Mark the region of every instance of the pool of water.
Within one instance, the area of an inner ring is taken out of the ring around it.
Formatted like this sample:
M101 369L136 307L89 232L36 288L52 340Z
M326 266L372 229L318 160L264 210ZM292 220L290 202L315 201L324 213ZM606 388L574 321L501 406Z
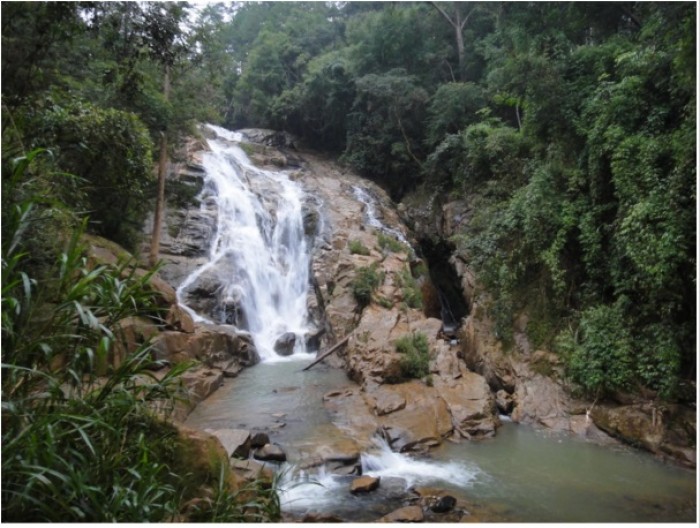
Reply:
M454 495L486 513L481 515L482 520L497 520L507 522L694 522L696 518L696 473L660 462L648 454L622 447L603 447L584 440L505 422L494 438L477 442L445 443L425 458L418 459L392 452L380 443L362 454L363 473L381 476L383 493L359 498L348 493L349 478L322 474L297 474L293 465L313 449L313 445L334 435L342 436L323 407L322 396L328 392L353 386L342 371L319 365L306 372L300 370L311 361L307 356L301 360L262 364L245 370L206 400L188 418L187 425L200 428L242 428L268 431L272 441L280 444L288 453L290 463L281 468L288 476L284 482L283 508L289 511L329 512L356 521L373 520L401 505L402 492L411 485L432 486L450 490ZM299 485L308 477L315 482L309 485Z

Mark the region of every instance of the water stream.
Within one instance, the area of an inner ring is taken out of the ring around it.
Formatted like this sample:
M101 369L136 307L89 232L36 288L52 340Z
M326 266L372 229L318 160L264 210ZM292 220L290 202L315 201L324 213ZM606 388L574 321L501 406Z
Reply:
M363 473L382 477L380 491L359 497L348 492L350 478L297 469L297 464L311 453L318 444L345 435L322 405L323 394L353 386L342 371L321 365L305 372L301 370L314 357L306 352L303 337L307 331L306 302L309 284L309 254L303 232L301 208L303 190L283 173L262 171L252 166L236 142L241 136L212 126L218 137L208 142L213 150L204 157L208 190L217 201L218 223L208 262L190 275L178 289L179 298L214 271L222 283L217 291L220 307L206 314L197 313L198 321L228 322L251 333L263 363L243 371L196 408L186 423L199 429L239 428L265 432L288 453L288 462L278 468L282 475L282 509L292 512L329 512L351 521L371 521L401 506L408 487L418 485L434 486L448 490L480 511L482 520L530 522L584 522L695 521L696 473L661 463L646 454L623 448L605 448L566 436L551 435L511 423L504 424L492 440L454 444L446 442L429 456L420 459L393 452L381 441L361 454ZM278 339L289 332L296 336L293 353L282 361L274 349ZM364 204L371 219L374 201L364 189L354 187L355 197ZM408 245L403 233L374 225ZM235 310L233 320L225 310Z
M186 278L177 290L179 302L192 313L198 321L232 324L251 333L260 357L266 361L280 360L282 356L275 352L275 344L286 335L289 343L293 343L292 354L306 354L305 337L308 330L306 301L309 284L309 255L302 222L302 188L284 173L262 170L252 165L244 151L238 145L242 135L211 125L206 126L218 136L208 141L211 151L204 154L205 192L211 193L218 209L217 228L210 248L209 261ZM212 274L218 282L216 307L208 314L197 313L186 303L186 294L205 280L212 281Z

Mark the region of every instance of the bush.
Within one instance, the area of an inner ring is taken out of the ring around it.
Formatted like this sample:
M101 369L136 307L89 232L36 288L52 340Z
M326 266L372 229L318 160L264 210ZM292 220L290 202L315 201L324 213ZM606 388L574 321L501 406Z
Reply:
M384 281L383 273L377 272L377 264L371 266L358 268L354 279L352 283L352 289L353 295L361 308L367 306L371 302L373 291Z
M567 370L573 381L579 384L588 394L593 394L620 389L629 389L634 378L634 360L632 348L632 341L621 313L617 306L600 305L583 311L578 331L567 330L561 333L557 339L557 349L566 358Z
M351 254L357 254L367 256L370 254L370 250L367 247L363 245L361 241L357 240L352 240L347 244Z
M55 151L57 165L62 171L73 174L82 179L81 192L67 197L67 202L74 210L86 212L90 217L90 231L115 241L129 249L135 248L146 215L150 208L149 195L154 188L155 180L152 169L151 139L146 128L135 114L113 109L104 109L85 103L71 103L60 105L48 100L23 109L25 125L24 133L34 146L48 146Z
M416 309L422 309L423 305L423 301L421 289L416 280L411 273L410 269L406 268L399 273L398 278L399 285L402 287L402 290L404 301L408 307Z
M413 334L404 336L398 339L395 343L396 350L404 356L401 359L400 365L402 376L410 379L414 378L419 379L429 375L429 362L430 358L429 349L427 338L423 333L415 332Z
M377 238L380 249L385 250L396 253L402 252L407 249L405 245L395 238L391 236L387 235L382 232L377 233Z

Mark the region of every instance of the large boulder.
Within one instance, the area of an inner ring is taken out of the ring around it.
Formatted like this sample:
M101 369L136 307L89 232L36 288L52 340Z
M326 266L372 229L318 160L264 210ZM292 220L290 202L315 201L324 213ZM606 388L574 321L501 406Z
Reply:
M438 376L434 383L438 393L448 406L454 429L466 438L492 437L500 423L497 416L497 411L494 398L484 378L477 374L465 370L461 377L457 379L446 379Z
M405 401L405 406L401 409L386 415L376 417L381 433L393 450L401 452L408 451L423 451L430 447L438 445L442 439L451 433L453 428L452 421L447 405L443 399L439 397L435 389L417 381L412 381L405 383L382 387L381 391L384 395L392 393Z
M251 447L251 435L249 431L240 429L224 429L210 430L205 430L217 437L230 457L234 457L238 458L247 459L249 455Z
M219 325L201 325L195 327L195 332L191 334L180 332L166 331L161 333L154 342L154 356L158 359L164 359L176 363L191 359L195 359L211 365L217 362L229 360L235 358L244 366L250 366L258 363L260 359L249 335L236 332L234 327Z
M276 341L274 345L274 350L278 355L283 356L289 356L293 354L296 341L296 335L292 332L286 332L279 337Z
M605 404L596 405L590 412L590 416L599 428L631 445L642 447L660 456L673 459L686 467L696 468L696 450L695 446L696 430L696 416L693 410L681 405L669 404L640 403L620 406Z

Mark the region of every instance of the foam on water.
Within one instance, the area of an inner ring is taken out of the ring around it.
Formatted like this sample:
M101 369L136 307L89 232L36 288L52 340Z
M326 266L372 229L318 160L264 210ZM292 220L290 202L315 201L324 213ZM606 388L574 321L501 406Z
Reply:
M216 231L210 247L209 260L186 278L178 289L178 297L204 273L214 268L226 274L221 293L222 320L228 307L235 306L243 312L241 329L251 332L262 361L285 361L290 359L275 354L274 346L278 338L287 333L295 334L294 356L313 357L313 353L307 355L304 337L308 331L307 316L307 294L309 286L309 254L303 226L302 207L303 190L284 173L261 170L252 165L246 154L237 144L243 135L212 125L206 126L218 136L207 141L212 151L204 153L202 161L206 173L204 186L213 189L218 212ZM210 319L187 306L180 300L184 307L198 322L213 323Z

